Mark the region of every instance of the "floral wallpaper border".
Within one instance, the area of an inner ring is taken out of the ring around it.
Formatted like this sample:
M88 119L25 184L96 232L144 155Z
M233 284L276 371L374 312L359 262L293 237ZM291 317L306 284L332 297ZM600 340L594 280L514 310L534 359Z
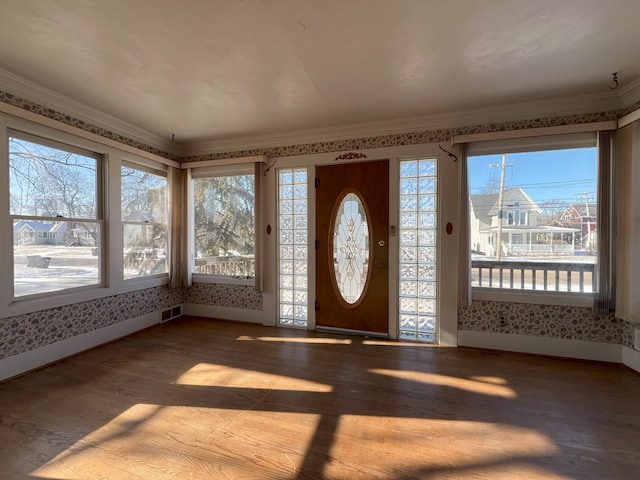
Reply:
M109 131L49 108L41 106L37 104L0 90L0 102L2 102L60 122L123 144L175 161L182 160L174 155L143 143Z

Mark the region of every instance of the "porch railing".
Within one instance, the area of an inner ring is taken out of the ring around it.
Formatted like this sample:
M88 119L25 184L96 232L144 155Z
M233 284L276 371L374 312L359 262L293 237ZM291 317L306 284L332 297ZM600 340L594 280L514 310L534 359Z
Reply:
M494 261L488 260L472 260L471 274L473 287L480 287L514 289L546 291L590 293L594 291L594 277L595 263L554 262Z
M199 274L227 276L242 277L255 277L255 260L253 257L233 256L227 256L225 257L213 257L197 258L195 261L194 273Z

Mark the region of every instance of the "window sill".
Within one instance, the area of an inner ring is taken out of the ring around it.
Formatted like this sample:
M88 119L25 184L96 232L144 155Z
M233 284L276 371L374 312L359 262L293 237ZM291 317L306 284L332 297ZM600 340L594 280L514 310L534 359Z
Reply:
M540 304L589 308L593 306L593 294L589 293L573 293L573 294L561 292L541 292L521 290L511 290L488 288L472 288L472 300L489 301L493 301L517 303Z
M111 287L111 288L99 286L91 287L83 287L34 297L34 296L15 299L8 305L3 308L0 307L0 319L66 306L113 296L166 285L168 284L168 275L164 274L151 278L149 277L134 279L130 282L124 282L119 288Z

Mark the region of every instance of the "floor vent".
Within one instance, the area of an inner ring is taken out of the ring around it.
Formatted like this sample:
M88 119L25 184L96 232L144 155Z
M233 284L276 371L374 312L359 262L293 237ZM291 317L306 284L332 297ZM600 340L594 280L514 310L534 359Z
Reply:
M181 316L182 314L182 307L180 306L176 306L162 311L161 314L161 322L163 323Z

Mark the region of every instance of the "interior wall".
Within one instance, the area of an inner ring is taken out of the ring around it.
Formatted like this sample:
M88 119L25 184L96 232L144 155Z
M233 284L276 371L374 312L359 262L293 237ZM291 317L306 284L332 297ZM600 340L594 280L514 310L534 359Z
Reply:
M152 310L160 310L176 304L187 303L260 311L263 307L263 297L252 288L209 284L195 284L191 289L184 291L158 287L9 318L0 319L0 358L16 355L51 343L120 322ZM458 326L460 330L484 331L497 331L496 314L504 311L511 319L507 329L501 328L500 333L518 333L531 336L578 339L631 345L633 329L630 323L610 317L594 316L589 309L483 301L461 309L459 313ZM302 145L294 145L185 157L180 160L192 162L257 155L280 157L430 143L448 142L454 135L523 129L614 120L622 113L611 111L561 117L534 119L516 122L499 123L324 142ZM173 155L141 144L137 141L113 134L106 130L0 91L0 101L168 158L175 159Z
M7 318L0 319L0 359L24 353L113 325L157 311L182 304L182 290L172 290L167 287L155 287L132 292L30 313Z

